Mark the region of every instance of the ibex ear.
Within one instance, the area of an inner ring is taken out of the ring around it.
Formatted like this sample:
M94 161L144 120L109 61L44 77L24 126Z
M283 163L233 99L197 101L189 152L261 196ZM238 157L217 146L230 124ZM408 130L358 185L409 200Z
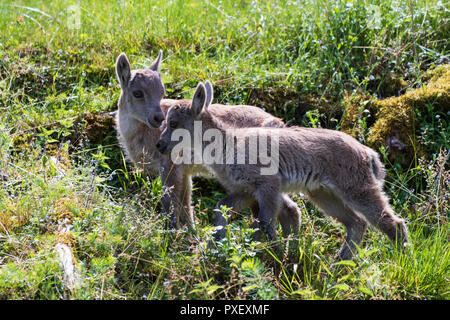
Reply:
M121 53L118 57L116 61L116 72L117 78L122 88L126 87L130 78L131 74L131 67L128 59L125 53Z
M206 94L205 109L209 107L213 99L213 88L211 82L207 80L205 83Z
M159 72L162 58L162 50L160 50L158 56L151 64L148 68L151 70L158 72Z
M200 82L197 86L196 90L193 97L191 107L192 110L197 119L199 118L205 107L205 103L207 95L206 90L204 84Z

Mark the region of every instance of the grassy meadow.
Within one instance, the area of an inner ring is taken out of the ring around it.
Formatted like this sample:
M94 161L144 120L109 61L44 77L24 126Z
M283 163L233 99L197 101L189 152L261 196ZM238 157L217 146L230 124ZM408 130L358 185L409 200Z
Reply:
M449 65L450 7L448 1L401 0L211 1L207 0L97 1L0 1L0 299L450 299L450 254L448 221L450 209L450 69ZM116 110L120 89L114 74L115 58L124 51L135 69L148 65L162 48L164 57L161 71L168 98L191 98L198 81L210 80L214 85L216 103L256 105L296 125L343 130L380 152L387 171L385 190L397 215L406 220L412 244L406 254L399 253L384 235L370 227L354 260L343 262L340 274L329 271L334 258L345 236L344 226L324 216L300 195L293 196L302 211L301 232L285 243L285 251L275 255L264 243L253 241L250 214L246 211L231 214L226 238L213 250L205 247L213 232L215 203L225 194L219 183L203 179L194 179L195 232L165 229L160 200L163 191L160 180L143 174L126 161L118 145L111 113ZM76 276L74 288L68 288L56 246L59 242L71 247Z

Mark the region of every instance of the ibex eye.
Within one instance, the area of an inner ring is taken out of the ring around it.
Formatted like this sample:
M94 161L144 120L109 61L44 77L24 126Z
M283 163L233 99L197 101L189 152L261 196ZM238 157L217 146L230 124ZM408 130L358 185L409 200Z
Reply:
M178 123L175 121L170 121L169 126L171 127L169 128L175 129L177 127Z
M136 90L138 91L133 91L133 96L136 98L142 98L143 96L143 92L140 90Z

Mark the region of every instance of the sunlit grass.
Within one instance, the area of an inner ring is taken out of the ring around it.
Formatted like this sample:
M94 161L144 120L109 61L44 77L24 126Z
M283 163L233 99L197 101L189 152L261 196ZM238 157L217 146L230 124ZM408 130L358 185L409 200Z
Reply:
M232 219L226 238L214 251L205 246L212 236L213 209L223 190L216 184L197 179L194 201L196 232L165 230L159 201L163 191L160 180L147 177L125 162L116 141L113 127L99 125L94 135L101 141L90 140L85 132L89 124L81 115L115 110L119 92L114 72L114 62L119 52L126 52L135 68L147 66L162 48L164 55L162 73L168 98L190 98L197 82L209 79L214 84L216 101L221 103L260 104L276 115L299 125L339 127L343 95L359 92L382 97L391 74L405 79L408 87L422 86L421 72L437 64L448 63L448 5L439 1L167 1L7 1L0 3L0 212L0 298L5 299L329 299L449 299L448 186L448 164L444 160L449 148L445 121L436 119L432 106L417 119L434 135L421 137L433 152L407 168L388 160L388 151L381 149L388 171L385 188L398 215L405 219L411 234L411 249L404 254L397 252L384 235L372 228L368 231L354 260L342 263L342 273L332 273L331 264L345 236L344 227L320 214L315 208L299 197L294 197L303 213L301 231L283 252L275 254L265 244L253 240L250 217L243 212ZM79 278L74 292L67 292L61 267L54 249L58 239L57 231L64 219L70 220L69 237ZM322 105L337 106L337 111L320 109L310 101ZM360 122L365 135L370 129L367 122ZM100 117L92 116L95 121L103 121Z

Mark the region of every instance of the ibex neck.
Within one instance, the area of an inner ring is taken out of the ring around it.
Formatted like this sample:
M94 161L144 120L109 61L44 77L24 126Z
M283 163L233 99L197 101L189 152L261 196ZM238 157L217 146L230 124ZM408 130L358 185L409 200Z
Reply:
M160 156L159 152L156 149L155 145L159 137L160 133L160 129L150 129L144 124L135 119L125 110L119 108L116 118L116 122L118 133L119 142L130 160L139 167L145 169L156 170Z

